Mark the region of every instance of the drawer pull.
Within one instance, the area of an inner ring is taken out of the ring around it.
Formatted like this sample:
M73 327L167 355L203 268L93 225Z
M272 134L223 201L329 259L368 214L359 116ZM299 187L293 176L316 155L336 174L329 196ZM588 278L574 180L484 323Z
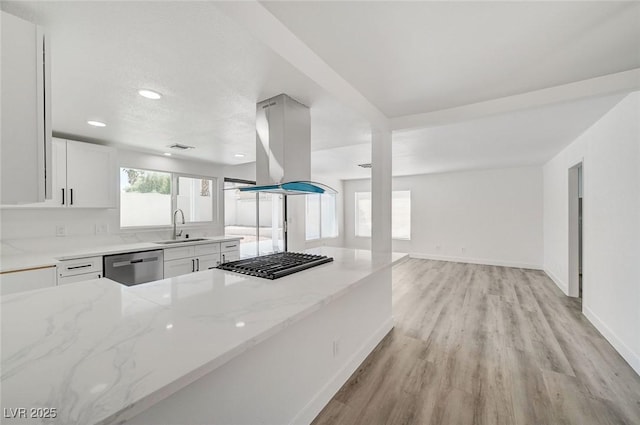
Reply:
M93 266L91 265L93 264L84 264L86 265L72 266L67 267L67 270L72 270L84 268Z

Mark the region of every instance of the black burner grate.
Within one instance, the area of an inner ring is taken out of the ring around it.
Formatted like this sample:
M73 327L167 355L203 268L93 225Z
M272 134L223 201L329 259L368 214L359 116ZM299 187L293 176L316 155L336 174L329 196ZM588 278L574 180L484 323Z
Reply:
M333 258L325 256L291 252L284 252L230 262L219 265L219 269L225 270L268 279L276 279L303 270L333 261Z

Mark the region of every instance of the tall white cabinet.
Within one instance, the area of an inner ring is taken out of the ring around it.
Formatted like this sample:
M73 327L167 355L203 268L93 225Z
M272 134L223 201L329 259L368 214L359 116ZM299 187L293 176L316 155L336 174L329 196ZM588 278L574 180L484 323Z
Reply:
M51 105L48 52L47 40L41 27L0 10L0 48L1 88L0 161L0 203L6 205L42 202L51 195L51 180L48 175L51 170Z

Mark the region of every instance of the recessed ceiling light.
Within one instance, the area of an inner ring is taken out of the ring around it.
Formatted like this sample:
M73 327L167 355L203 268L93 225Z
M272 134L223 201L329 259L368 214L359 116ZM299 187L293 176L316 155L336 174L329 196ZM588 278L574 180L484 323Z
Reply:
M138 91L139 95L149 99L156 100L160 99L163 96L159 93L151 90L146 89L142 89Z
M102 122L98 121L90 120L86 123L92 126L99 127L106 127L106 124Z
M234 155L237 158L244 158L245 156L245 154L239 153L238 153Z
M241 321L240 321L236 323L235 326L241 328L239 327L243 327L245 326L245 322Z
M172 154L168 152L165 152L164 155L167 156L172 156Z

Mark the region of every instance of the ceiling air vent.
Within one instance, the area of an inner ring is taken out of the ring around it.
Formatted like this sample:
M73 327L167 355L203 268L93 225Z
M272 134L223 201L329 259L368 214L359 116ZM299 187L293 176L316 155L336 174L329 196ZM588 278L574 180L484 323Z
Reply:
M358 166L366 169L370 169L372 168L372 164L370 163L365 163L361 164L358 164Z
M169 146L171 149L182 150L194 149L194 147L176 143L177 144L174 144Z

